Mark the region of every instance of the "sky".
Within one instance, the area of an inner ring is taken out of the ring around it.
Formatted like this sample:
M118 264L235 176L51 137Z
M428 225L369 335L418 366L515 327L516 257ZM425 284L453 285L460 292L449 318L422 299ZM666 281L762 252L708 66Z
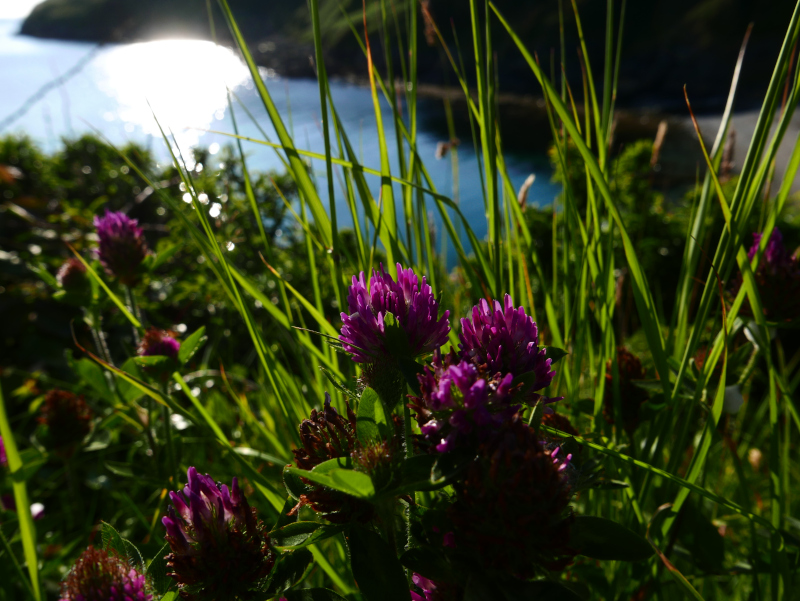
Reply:
M43 0L0 0L0 19L13 19L22 18L28 15L35 5L41 2Z

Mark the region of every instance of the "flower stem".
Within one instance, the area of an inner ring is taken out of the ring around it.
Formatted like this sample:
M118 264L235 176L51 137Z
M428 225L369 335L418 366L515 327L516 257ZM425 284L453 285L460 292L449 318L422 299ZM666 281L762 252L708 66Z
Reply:
M165 431L165 435L167 446L167 451L169 466L169 472L170 476L173 480L173 484L176 485L179 481L177 462L171 428L171 411L169 407L165 405L162 409Z
M100 323L101 318L96 306L93 305L90 309L84 309L88 314L90 323L90 327L95 345L99 353L105 361L111 365L113 365L108 347L105 340L105 336L102 330Z
M135 318L141 323L143 323L140 312L135 300L135 296L131 287L125 284L124 288L127 302L130 307ZM136 327L132 326L135 345L138 347L140 340L139 333Z
M405 455L407 459L413 456L413 434L412 430L410 410L407 403L403 403L403 410L404 435ZM412 546L411 523L411 507L409 504L403 512L404 514L406 533L406 543L405 548L409 550ZM417 491L413 492L415 504L417 500Z
M384 528L384 532L390 547L396 554L398 550L397 545L397 538L395 530L395 505L396 501L393 497L383 502L378 504L377 508L380 519L383 523Z

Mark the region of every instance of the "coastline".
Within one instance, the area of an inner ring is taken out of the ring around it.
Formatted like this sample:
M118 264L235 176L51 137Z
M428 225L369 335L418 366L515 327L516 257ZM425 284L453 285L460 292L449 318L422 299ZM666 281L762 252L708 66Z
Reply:
M699 145L687 111L677 115L657 108L636 108L622 107L615 110L615 148L642 138L654 139L661 121L667 121L668 130L662 150L657 178L659 187L665 190L684 188L694 183L698 167L703 171L704 163ZM551 136L543 97L534 93L526 94L505 91L496 95L505 145L511 149L526 152L546 152ZM263 38L251 44L250 49L257 64L264 69L273 70L275 74L288 78L315 78L313 63L313 45L293 42L284 36L272 36ZM417 85L417 95L421 102L437 102L449 100L460 132L469 130L468 117L463 89L459 87L424 82ZM370 81L361 74L366 68L366 59L362 56L364 70L359 61L346 61L331 59L326 65L329 77L353 85L367 87ZM743 111L734 114L733 126L737 134L733 152L741 164L757 120L757 113ZM800 121L795 118L776 157L776 177L782 175L789 160L792 144L800 130ZM707 145L712 143L719 123L719 114L700 114L698 118ZM17 35L45 40L54 38L27 35L18 31ZM232 41L223 39L220 44L227 48L234 48ZM447 131L438 132L444 141L447 137ZM794 183L793 191L800 189L800 184ZM85 40L69 40L92 44ZM403 85L395 87L402 92ZM7 19L21 23L20 19ZM582 114L580 104L577 111ZM469 90L474 97L475 90Z

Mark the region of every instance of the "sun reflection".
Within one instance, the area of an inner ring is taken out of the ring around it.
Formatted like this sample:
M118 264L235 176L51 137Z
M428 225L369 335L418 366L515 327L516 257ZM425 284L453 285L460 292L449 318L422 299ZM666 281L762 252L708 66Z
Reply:
M226 87L233 89L247 80L249 76L247 68L232 51L209 42L194 40L165 40L118 46L104 53L97 59L103 73L101 88L118 102L118 115L104 115L105 119L116 118L125 123L125 131L131 131L130 124L141 129L144 133L161 136L153 113L167 132L170 128L183 149L197 143L202 132L188 128L209 128L214 119L223 119L227 105Z

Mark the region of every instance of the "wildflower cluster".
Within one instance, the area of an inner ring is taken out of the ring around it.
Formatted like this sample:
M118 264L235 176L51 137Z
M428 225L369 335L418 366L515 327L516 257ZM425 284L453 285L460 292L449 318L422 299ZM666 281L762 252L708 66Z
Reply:
M173 337L173 333L151 327L146 332L137 350L138 356L165 356L173 359L177 358L178 352L180 348L180 343Z
M439 583L425 577L416 573L412 575L412 582L415 588L410 591L412 601L457 601L463 597L463 591L458 586L451 583Z
M531 428L516 416L509 424L480 446L477 460L471 464L464 479L457 486L456 501L447 512L455 528L455 544L473 550L485 565L523 578L533 576L537 566L552 570L565 568L575 554L569 547L569 529L572 517L568 506L571 496L568 480L564 475L568 465L549 453Z
M351 315L342 314L341 344L363 368L362 383L369 385L375 381L374 374L402 358L417 358L432 354L430 362L417 370L417 394L409 403L419 427L415 448L437 461L463 464L449 478L454 495L441 497L438 510L446 532L424 537L422 544L455 562L469 558L490 571L524 579L568 565L575 553L569 546L572 455L563 452L557 441L543 439L521 418L525 406L557 401L542 394L553 379L552 361L539 343L538 325L507 294L502 302L482 300L461 323L458 349L442 352L449 329L447 312L438 319L438 306L423 277L421 288L407 284L419 281L412 271L397 267L397 283L382 270L375 272L368 286L363 274L353 280L349 296ZM460 599L464 594L457 583L433 581L425 572L413 575L412 600ZM355 446L339 445L338 456L358 457L358 419L345 430L354 434ZM326 443L319 460L330 457L336 444ZM568 419L561 417L560 427L571 430ZM392 409L391 400L383 406ZM383 399L382 389L374 386Z
M381 267L368 282L364 274L354 277L348 295L349 314L343 313L340 344L362 370L358 387L339 382L345 397L337 407L330 395L299 424L299 442L292 463L284 468L284 481L290 496L270 531L246 498L236 477L229 488L189 466L186 486L169 494L170 503L162 519L168 551L162 558L160 584L139 572L129 558L118 557L116 547L88 548L72 569L62 586L62 601L148 601L170 588L189 601L227 601L293 597L285 592L309 573L313 555L302 547L342 533L348 542L352 571L361 590L371 588L362 566L396 562L386 573L399 576L404 568L393 552L402 547L400 535L433 562L405 566L410 577L372 583L374 591L401 587L412 601L460 601L468 596L467 585L457 574L473 570L483 582L517 586L565 568L579 551L570 544L574 518L570 504L578 482L573 456L563 448L567 441L538 432L524 415L531 407L543 422L571 435L578 434L566 418L549 408L557 399L545 395L555 373L534 321L506 295L502 302L482 300L461 323L457 347L446 348L450 332L449 311L442 311L427 280L397 264L395 279ZM100 238L99 257L108 272L127 285L134 284L147 249L135 220L109 212L97 221ZM45 400L40 420L54 448L71 447L91 432L92 414L83 398L64 391L51 391ZM154 383L176 368L181 345L173 332L147 328L135 351L145 377ZM63 289L84 274L77 262L67 264L59 277ZM429 504L417 506L418 491L427 491ZM631 369L620 354L620 370L627 375ZM416 393L400 403L408 389ZM157 435L160 425L147 423Z

